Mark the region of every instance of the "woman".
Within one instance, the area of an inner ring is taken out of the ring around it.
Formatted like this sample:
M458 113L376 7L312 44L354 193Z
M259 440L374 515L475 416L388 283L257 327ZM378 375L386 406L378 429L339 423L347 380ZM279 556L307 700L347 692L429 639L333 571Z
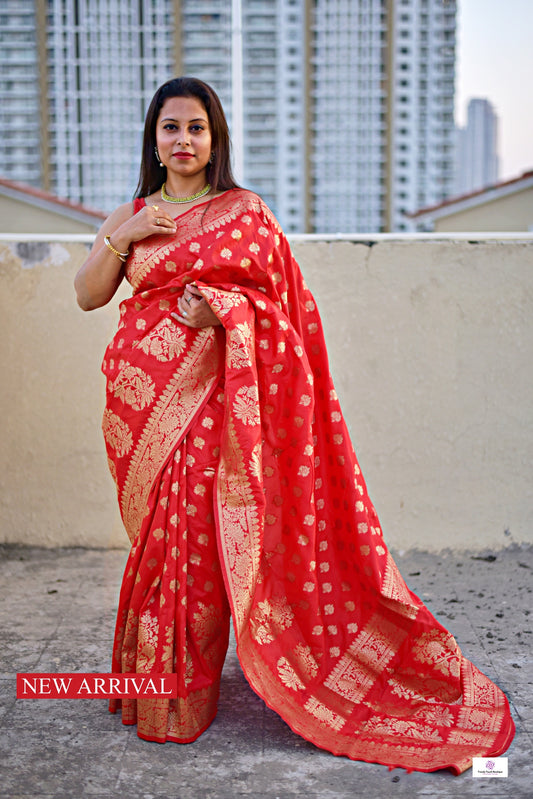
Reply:
M455 641L404 583L386 547L352 447L330 377L320 319L277 221L258 196L237 187L230 172L228 128L218 98L206 84L187 77L165 83L156 93L147 114L140 181L135 201L119 208L107 219L75 281L80 306L87 311L109 302L124 276L133 285L133 296L121 304L120 326L103 359L108 392L103 429L124 523L132 543L121 590L113 657L113 672L178 673L178 700L154 699L111 701L113 712L121 704L123 723L138 725L138 735L149 740L190 742L214 719L231 615L241 664L253 689L297 732L319 746L352 758L425 771L449 767L458 774L471 766L473 756L494 756L506 750L515 731L503 693L462 655Z

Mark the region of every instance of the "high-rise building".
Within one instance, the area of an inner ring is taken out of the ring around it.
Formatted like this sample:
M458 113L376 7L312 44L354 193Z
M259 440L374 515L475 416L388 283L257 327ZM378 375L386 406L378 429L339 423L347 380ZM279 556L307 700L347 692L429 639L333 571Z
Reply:
M243 106L241 125L243 140L234 139L234 145L242 148L243 173L238 176L246 186L259 193L277 214L287 230L308 230L309 191L307 118L308 98L308 4L303 0L242 0L240 21L232 21L232 3L221 0L181 0L176 11L179 15L183 46L181 52L180 72L197 76L211 84L219 94L227 114L231 129L237 127L233 106L232 45L232 30L239 24L242 43L242 72L240 77Z
M43 164L42 151L39 59L38 55L36 10L34 0L0 0L0 173L7 179L26 183L38 187L43 184Z
M259 192L273 208L287 231L362 232L388 229L405 231L410 225L404 215L422 206L440 202L453 191L455 55L456 2L449 0L242 0L243 78L244 110L243 115L244 183ZM210 81L220 93L231 121L231 3L181 0L182 69Z
M137 181L143 117L155 87L174 73L175 53L174 3L169 0L0 0L0 173L7 178L40 186L72 201L107 210L130 198Z
M386 223L388 187L387 162L392 153L388 127L389 120L388 93L392 85L389 73L390 62L388 30L390 21L388 3L343 0L333 3L323 0L316 0L311 18L311 32L309 136L311 183L311 229L329 232L348 231L382 230Z
M498 119L493 107L489 100L481 98L474 98L469 101L467 112L467 119L465 127L457 129L457 149L455 183L455 193L459 195L473 192L498 182L499 165L498 152Z
M60 196L108 211L130 197L136 184L142 138L142 121L155 88L174 73L174 27L173 4L167 0L49 0L46 4L46 29L48 105L48 154L53 190Z
M452 192L454 133L453 127L456 0L114 0L0 0L0 12L13 19L16 7L25 9L34 88L40 80L38 99L41 137L42 169L33 180L69 199L108 210L131 196L138 170L142 124L148 101L158 85L175 74L192 74L214 85L226 109L242 169L241 182L263 196L288 232L357 232L408 229L405 213L442 200ZM10 66L1 55L0 96L12 97L6 76ZM6 174L2 157L0 172Z
M388 0L388 35L390 58L388 67L389 83L389 157L387 227L392 230L405 230L411 227L403 215L421 207L440 203L453 192L455 137L454 114L456 20L456 0Z

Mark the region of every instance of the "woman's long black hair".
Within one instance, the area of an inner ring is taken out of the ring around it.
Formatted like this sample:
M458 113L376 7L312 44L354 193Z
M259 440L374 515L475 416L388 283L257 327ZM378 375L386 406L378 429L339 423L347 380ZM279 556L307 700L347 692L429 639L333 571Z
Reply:
M158 190L166 179L166 168L160 166L155 154L156 140L156 124L163 104L169 97L193 97L200 101L207 112L212 140L211 147L213 155L212 161L206 166L206 177L208 182L216 192L238 187L232 173L230 160L231 148L228 126L222 106L216 93L209 85L198 79L191 77L180 77L169 80L157 90L150 104L145 121L141 167L135 197L145 197Z

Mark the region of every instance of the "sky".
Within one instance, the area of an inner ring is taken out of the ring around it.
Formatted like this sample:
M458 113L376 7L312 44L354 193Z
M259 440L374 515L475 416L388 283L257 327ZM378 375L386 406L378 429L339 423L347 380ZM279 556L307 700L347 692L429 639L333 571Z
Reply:
M512 178L533 167L533 0L458 0L458 49L456 84L456 119L459 124L464 124L468 99L481 96L491 101L499 118L500 179Z

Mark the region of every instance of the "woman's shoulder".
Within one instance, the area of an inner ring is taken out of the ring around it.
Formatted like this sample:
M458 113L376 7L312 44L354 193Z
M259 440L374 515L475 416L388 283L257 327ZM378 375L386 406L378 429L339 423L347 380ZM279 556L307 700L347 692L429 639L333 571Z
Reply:
M117 227L132 217L134 213L133 202L128 202L119 206L109 214L99 231L99 236L101 237L106 233L110 235Z
M225 193L229 196L236 202L240 202L242 204L247 204L252 208L256 208L266 205L258 194L248 189L240 187L236 187Z
M134 207L135 203L130 201L123 204L119 206L112 212L108 218L109 220L120 223L130 218L138 209Z
M134 214L141 210L147 203L147 199L144 197L135 197L132 203L128 204L132 206L132 213Z
M248 212L263 222L267 222L274 225L276 229L281 230L280 226L272 211L263 199L257 193L244 188L238 187L227 192L226 194L231 196L232 202L239 206L243 213Z

